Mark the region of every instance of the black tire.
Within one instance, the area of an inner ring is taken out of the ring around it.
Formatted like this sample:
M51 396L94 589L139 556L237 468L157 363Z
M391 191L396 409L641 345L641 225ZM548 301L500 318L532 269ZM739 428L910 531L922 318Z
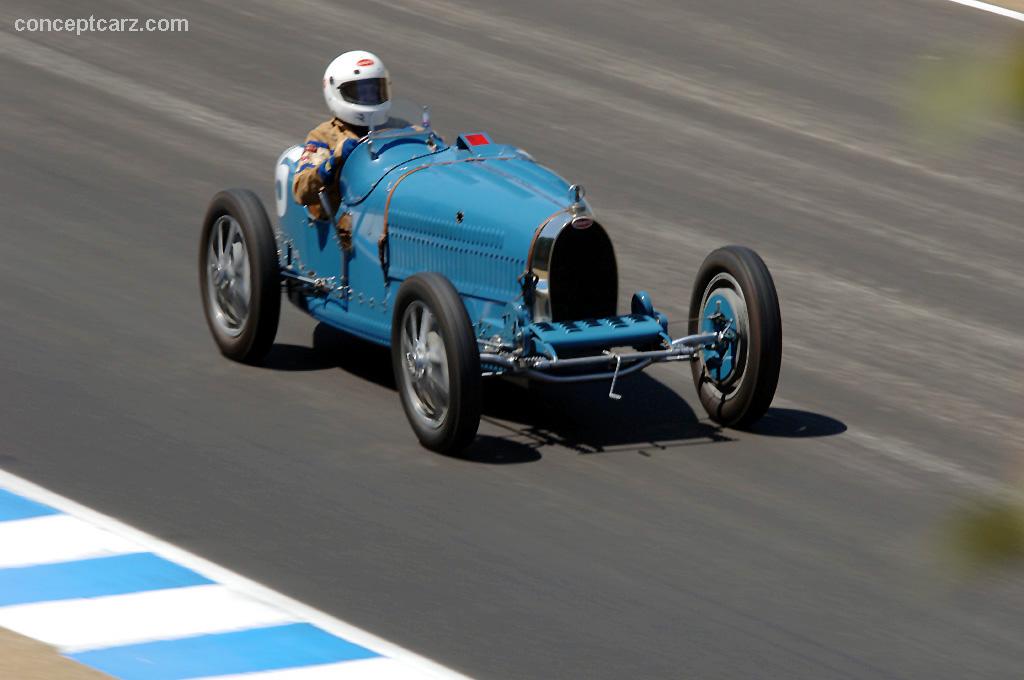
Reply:
M763 260L752 249L731 245L716 250L709 254L699 269L691 297L688 334L697 334L704 316L705 299L712 300L715 293L727 292L738 285L740 301L745 309L747 330L737 343L733 371L724 379L705 363L703 351L699 359L690 363L700 401L712 420L724 426L742 428L751 424L764 415L770 406L776 390L781 366L782 348L781 314L774 282Z
M204 219L198 259L201 298L207 324L222 354L239 362L256 363L263 359L272 345L276 335L280 312L281 289L276 242L270 222L258 197L249 190L231 189L220 192L214 196ZM248 277L240 274L236 281L249 280L249 300L245 316L225 313L229 305L222 305L216 291L208 285L211 274L219 277L219 269L210 262L211 236L215 228L231 230L232 220L239 228L240 236L247 259Z
M480 357L475 336L465 305L451 283L442 275L431 272L414 275L402 283L397 295L392 322L391 351L396 384L409 423L422 445L431 450L448 454L460 452L475 439L480 419L481 383ZM415 377L416 363L403 346L403 325L407 320L407 309L411 317L422 313L425 307L436 320L435 332L443 342L444 366L433 364L422 370L447 374L447 391L444 415L439 415L419 392L420 378Z

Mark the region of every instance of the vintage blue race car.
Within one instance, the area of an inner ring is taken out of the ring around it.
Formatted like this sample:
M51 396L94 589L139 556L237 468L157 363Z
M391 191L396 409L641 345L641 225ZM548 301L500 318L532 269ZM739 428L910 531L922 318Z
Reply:
M302 146L290 147L278 160L275 179L277 229L271 223L257 196L246 190L226 190L214 196L203 224L199 256L201 299L210 330L224 355L243 362L259 362L271 347L277 331L282 287L290 301L319 321L391 349L396 383L408 420L423 446L440 452L458 451L472 442L479 426L481 380L489 376L518 376L548 382L608 380L612 399L617 379L658 362L689 362L702 405L714 421L726 426L746 426L764 415L774 396L781 363L781 318L774 283L762 259L746 247L728 246L711 252L699 270L691 297L687 336L672 337L666 316L655 309L647 292L634 293L629 312L619 312L617 265L612 243L578 185L571 185L518 148L497 143L483 131L459 135L450 145L433 131L425 108L420 124L394 123L369 133L347 159L340 176L342 205L323 205L336 219L320 222L291 198L292 178ZM343 250L333 224L346 212L352 221L352 249Z

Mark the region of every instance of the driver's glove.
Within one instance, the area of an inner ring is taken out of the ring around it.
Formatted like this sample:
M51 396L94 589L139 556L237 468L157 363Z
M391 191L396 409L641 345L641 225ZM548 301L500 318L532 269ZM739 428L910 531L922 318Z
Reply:
M343 162L350 155L359 144L359 140L351 138L347 138L342 146L340 156Z
M327 185L335 176L353 150L358 146L358 140L350 138L345 140L341 148L340 153L332 155L323 161L317 168L318 175L324 185Z

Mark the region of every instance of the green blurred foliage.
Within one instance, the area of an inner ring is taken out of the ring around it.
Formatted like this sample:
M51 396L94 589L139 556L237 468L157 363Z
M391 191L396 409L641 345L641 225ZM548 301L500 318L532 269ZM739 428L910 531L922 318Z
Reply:
M948 534L954 559L959 566L968 570L1024 564L1024 504L1015 500L987 499L976 503L957 514L950 521Z
M1024 35L1019 40L999 48L988 46L986 50L968 55L931 57L917 69L910 97L911 115L919 132L928 141L945 143L954 142L972 135L980 122L1011 122L1024 125Z
M1011 94L1012 113L1020 120L1024 120L1024 41L1020 41L1011 57L1011 61L1008 76L1008 87Z

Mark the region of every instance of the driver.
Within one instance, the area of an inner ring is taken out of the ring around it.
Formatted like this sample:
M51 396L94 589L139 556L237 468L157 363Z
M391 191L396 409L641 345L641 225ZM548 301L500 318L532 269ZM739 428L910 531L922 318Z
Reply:
M371 126L380 126L388 120L390 81L388 71L378 57L367 51L350 51L340 55L329 64L323 76L323 91L327 106L333 117L317 126L307 135L293 183L293 195L299 203L305 205L315 219L331 219L321 207L318 194L324 188L332 210L338 211L340 200L338 173L348 156ZM339 239L346 250L351 247L351 230L350 219L346 213L341 216L337 225Z

